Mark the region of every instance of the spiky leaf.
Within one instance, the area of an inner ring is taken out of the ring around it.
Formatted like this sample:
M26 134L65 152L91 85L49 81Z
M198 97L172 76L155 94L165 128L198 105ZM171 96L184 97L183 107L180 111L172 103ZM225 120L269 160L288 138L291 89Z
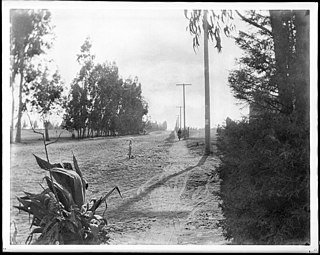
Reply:
M52 168L54 166L52 165L47 161L40 158L34 154L33 154L35 157L37 162L41 169L48 170Z
M82 174L78 165L78 163L76 158L73 153L73 161L75 169L75 170L81 178L83 178Z
M122 197L121 193L118 187L117 186L115 187L104 196L103 196L99 199L96 201L95 202L91 208L89 210L93 212L94 213L101 204L116 190L122 199Z

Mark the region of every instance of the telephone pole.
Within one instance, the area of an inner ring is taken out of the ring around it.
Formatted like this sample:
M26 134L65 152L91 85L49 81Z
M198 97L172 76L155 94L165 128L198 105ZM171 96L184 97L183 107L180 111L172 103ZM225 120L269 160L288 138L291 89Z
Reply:
M177 132L179 128L179 115L176 115L177 118L176 123L176 128L175 126L176 130L175 131Z
M207 14L207 10L204 10L204 15L203 19L204 27L204 65L205 85L205 154L208 155L211 153L210 142L210 101L209 76L209 72L208 41L208 27Z
M183 134L185 140L186 138L186 124L185 109L186 109L185 106L185 86L191 85L193 84L186 84L182 83L184 84L176 84L176 86L183 86L183 101L184 117L184 130Z
M179 120L180 124L179 122L179 127L181 130L181 110L182 106L177 106L177 108L180 108L180 116Z

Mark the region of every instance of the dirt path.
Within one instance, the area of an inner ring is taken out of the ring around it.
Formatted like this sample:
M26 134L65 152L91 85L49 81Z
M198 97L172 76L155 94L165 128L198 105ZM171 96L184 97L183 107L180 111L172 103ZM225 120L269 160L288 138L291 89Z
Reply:
M189 150L186 146L186 141L168 140L169 132L160 131L143 136L89 139L77 141L62 141L50 146L49 153L51 162L71 162L72 152L77 157L80 168L89 184L87 199L98 198L116 186L120 188L123 198L122 200L116 193L109 198L106 216L110 230L110 244L222 244L226 242L222 236L221 231L216 225L217 221L222 217L218 204L218 199L213 193L219 190L219 183L217 179L209 180L208 176L218 162L215 157L204 157ZM10 208L11 216L10 222L15 222L18 230L17 243L23 245L30 231L29 216L25 213L20 213L12 207L17 204L16 196L24 195L22 191L35 192L42 191L38 183L43 183L44 172L37 166L32 152L45 159L41 140L34 143L11 145L10 194L11 204ZM129 160L127 156L129 139L133 140L133 152L134 158ZM102 215L104 208L99 208L97 213Z
M217 180L209 180L208 175L217 162L214 157L198 156L190 153L187 147L185 141L180 141L175 140L169 151L168 164L163 170L163 172L153 177L139 187L136 191L136 195L125 201L113 211L109 212L108 217L110 220L109 226L114 231L111 235L111 239L110 244L164 244L168 245L183 244L195 244L200 245L219 244L223 244L227 243L221 233L221 229L216 226L218 221L222 216L218 204L218 198L213 195L219 188Z

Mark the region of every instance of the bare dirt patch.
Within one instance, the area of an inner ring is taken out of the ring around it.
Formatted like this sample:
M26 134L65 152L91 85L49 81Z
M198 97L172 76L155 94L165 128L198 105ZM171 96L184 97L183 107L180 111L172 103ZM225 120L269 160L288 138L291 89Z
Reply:
M111 244L161 244L165 245L172 244L192 244L199 245L222 244L228 243L222 235L221 229L217 226L218 220L222 218L221 212L218 206L219 199L213 194L219 190L219 180L216 178L211 178L211 172L218 163L217 157L209 156L201 156L200 152L202 148L200 147L192 153L187 147L187 141L178 141L176 139L170 148L168 154L168 159L169 164L163 169L163 172L155 176L139 187L135 196L125 201L115 210L109 212L109 218L113 227L116 231L111 234Z
M140 136L109 138L89 139L78 141L59 142L49 146L49 156L52 163L72 161L72 151L77 158L79 165L89 184L87 199L98 198L116 186L122 191L123 199L114 194L108 199L108 206L105 216L107 218L110 231L110 244L219 244L226 243L216 223L222 216L218 206L218 198L214 196L214 192L219 190L219 181L208 177L218 160L213 156L204 157L196 153L191 153L187 146L186 141L168 139L170 132L155 132L148 135ZM37 192L41 190L40 184L45 173L36 164L33 153L45 159L44 149L42 142L29 144L11 145L11 192L11 221L15 222L18 229L17 242L23 245L29 233L28 215L24 213L18 213L12 206L17 204L16 196L23 195L22 191ZM129 139L133 140L132 152L134 159L127 159ZM101 208L98 214L102 214L105 208Z

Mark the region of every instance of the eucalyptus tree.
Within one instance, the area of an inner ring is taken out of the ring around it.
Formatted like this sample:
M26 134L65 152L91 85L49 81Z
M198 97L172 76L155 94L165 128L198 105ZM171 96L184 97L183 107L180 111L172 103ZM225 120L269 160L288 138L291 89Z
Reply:
M77 132L77 137L80 138L82 133L81 130L82 126L83 126L81 122L81 112L82 108L81 103L81 96L83 92L83 90L75 80L71 83L71 88L69 93L67 97L65 98L63 108L64 106L65 111L64 120L64 128L72 132L75 131Z
M120 127L121 133L126 134L137 134L142 129L143 123L142 117L148 113L148 107L147 103L143 100L142 93L141 85L138 81L137 76L133 79L129 78L124 81L122 88L122 94L120 104L119 113Z
M14 85L17 75L20 75L19 90L18 116L17 125L16 142L21 142L21 120L23 107L22 98L26 64L35 56L43 53L51 47L53 33L52 32L53 27L51 25L51 13L47 10L42 9L38 10L26 9L12 9L10 13L11 30L10 31L10 44L11 66L11 78L12 100L12 111L11 134L11 141L13 141L13 134L14 112L15 107L14 104Z
M50 141L48 129L50 123L49 119L52 114L56 111L58 111L62 101L63 84L59 73L56 69L53 73L46 64L45 66L39 64L37 68L33 66L27 69L26 78L26 83L24 88L26 97L26 102L24 104L32 106L31 111L35 111L39 114L45 128L45 137L46 141Z
M122 81L119 77L118 67L117 67L115 62L111 63L106 62L102 64L97 64L93 69L90 78L90 97L92 101L92 110L89 116L89 121L92 133L96 131L97 135L104 134L114 133L116 128L115 119L118 111L120 99L120 93Z
M92 45L88 37L81 47L81 51L77 58L78 61L81 66L79 73L72 83L71 90L65 103L66 113L64 117L65 123L65 128L78 131L78 138L89 136L98 135L96 136L115 134L119 132L123 134L138 133L142 126L142 118L147 112L147 106L142 97L141 83L139 85L137 79L133 80L129 79L124 82L120 77L118 68L115 62L110 63L105 61L103 64L98 63L94 63L95 56L91 54L91 49Z
M90 92L92 89L91 73L94 67L94 60L95 56L91 54L91 49L92 45L90 41L90 38L86 38L80 49L80 52L77 56L77 60L80 66L80 70L76 77L73 80L71 84L71 88L70 92L64 105L66 112L64 117L66 128L71 130L76 130L78 134L78 138L85 136L87 129L89 125L89 115L92 110L92 98L90 98Z

